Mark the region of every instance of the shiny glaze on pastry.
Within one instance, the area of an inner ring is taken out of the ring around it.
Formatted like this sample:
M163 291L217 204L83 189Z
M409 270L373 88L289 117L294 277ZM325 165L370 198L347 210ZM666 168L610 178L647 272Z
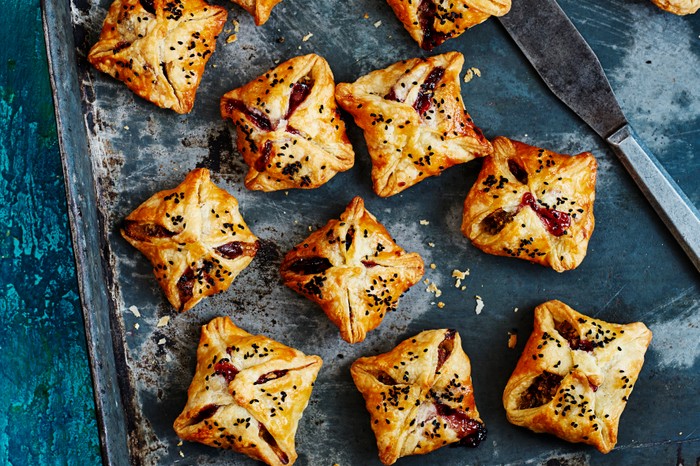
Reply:
M445 169L491 153L492 146L473 123L462 102L459 75L464 62L463 55L455 51L425 59L419 58L399 62L384 69L372 72L351 84L341 83L336 87L336 97L339 104L353 116L358 126L363 129L365 138L372 161L372 178L374 191L383 198L400 192L428 177L438 175Z
M469 359L462 349L460 336L454 329L427 330L402 342L388 353L357 359L350 369L355 384L364 397L371 420L371 426L376 437L380 460L387 465L393 464L399 457L428 453L448 444L457 444L475 447L486 438L486 431L475 404Z
M203 327L197 354L197 369L189 388L187 404L173 424L179 438L225 449L232 449L273 466L288 466L296 461L295 437L299 422L308 403L317 374L323 364L319 356L306 356L301 352L261 335L252 335L234 325L228 317L218 317Z
M664 10L679 15L695 14L700 8L700 0L651 0L655 5Z
M327 62L319 55L309 54L288 60L242 87L232 90L223 96L220 103L222 117L230 120L235 124L237 132L237 146L250 168L245 180L246 187L253 190L271 191L294 188L310 189L318 187L330 180L336 173L350 169L354 163L354 153L345 133L345 126L336 108L333 75Z
M460 36L465 30L483 22L491 16L504 16L510 9L512 0L387 0L396 15L414 40L424 49L429 51L451 38Z
M156 278L171 304L180 311L189 310L203 298L226 290L241 271L246 268L256 254L259 247L259 240L248 228L239 212L237 199L211 182L208 169L195 169L187 175L184 181L175 189L159 191L127 216L122 225L121 234L133 246L143 253L153 264Z
M594 228L593 204L595 198L596 162L593 156L588 152L573 156L559 154L498 136L493 142L494 155L485 159L480 174L465 200L461 232L470 239L474 245L483 251L492 254L519 258L550 267L559 272L576 268L585 257L589 240Z
M261 26L268 20L272 10L276 5L283 0L231 0L235 3L239 5L252 15L257 26Z
M190 112L194 104L195 97L205 66L216 46L216 39L226 22L227 12L223 7L211 5L201 0L116 0L109 9L99 40L89 52L88 59L95 68L122 81L137 95L163 108L171 109L182 114Z
M331 320L340 330L342 338L350 344L365 340L366 333L379 325L388 312L396 309L400 295L419 281L423 274L423 261L417 253L408 253L396 244L386 229L365 209L363 200L355 196L339 219L333 219L287 253L281 266L281 274L285 285L320 305Z
M580 442L595 446L602 454L611 451L616 444L619 420L644 362L644 355L653 335L641 322L623 325L610 323L580 314L560 301L549 301L535 308L534 329L510 378L503 394L503 402L509 422L535 431L550 433L570 442Z

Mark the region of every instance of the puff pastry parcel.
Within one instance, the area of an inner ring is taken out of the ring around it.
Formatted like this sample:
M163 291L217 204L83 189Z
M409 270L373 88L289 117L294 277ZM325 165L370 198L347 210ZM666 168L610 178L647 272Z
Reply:
M193 108L196 93L206 64L216 47L216 39L226 21L227 13L224 8L208 4L202 0L116 0L109 9L99 40L89 52L88 59L95 68L122 81L135 93L161 107L171 109L179 113L188 113Z
M246 187L253 190L271 191L294 188L315 188L327 182L337 173L350 169L354 163L354 153L345 131L345 126L339 115L334 98L334 79L328 63L318 55L311 54L290 59L244 86L226 93L221 100L221 113L223 118L232 120L237 130L237 146L250 168L245 180Z
M234 325L228 317L218 317L203 327L197 354L196 372L189 388L187 404L173 424L179 438L225 449L232 449L273 466L291 465L296 461L295 436L299 422L308 403L317 374L323 364L319 356L309 356L262 335L252 335Z
M588 317L575 311L560 301L549 301L535 308L534 329L502 396L509 422L535 431L550 433L570 442L580 442L595 446L602 454L611 451L617 442L618 423L643 364L644 355L652 337L648 328L641 322L624 325L610 323Z
M700 8L700 0L652 0L655 5L664 10L679 15L695 14Z
M441 329L425 331L401 343L390 352L372 357L363 357L352 363L351 372L355 384L364 397L371 419L371 425L376 437L380 460L387 465L393 464L400 457L431 452L445 445L455 443L475 447L486 438L486 431L475 404L469 359L462 349L460 336L455 330Z
M231 0L235 3L244 8L247 12L253 16L256 25L259 26L263 25L268 20L272 10L276 5L283 0Z
M438 175L445 169L491 153L493 148L477 127L473 123L462 102L459 76L464 60L464 56L456 51L424 59L418 58L399 62L381 70L374 71L351 84L341 83L336 87L336 97L340 105L353 116L357 125L363 129L372 163L372 179L375 192L383 198L400 192L428 177Z
M592 154L587 152L574 156L562 155L505 138L499 137L493 140L494 152L492 157L485 158L481 172L465 200L461 231L479 248L485 252L496 255L516 257L550 267L559 272L572 269L578 266L586 255L587 245L594 228L593 204L595 198L596 162Z
M396 15L414 40L424 49L429 51L451 38L460 36L465 30L483 22L491 16L502 16L510 11L511 0L387 0Z
M237 199L212 183L207 169L195 169L187 175L184 181L174 189L158 192L127 216L122 225L121 234L133 246L143 253L153 264L155 276L171 304L180 311L187 311L206 297L226 290L238 274L251 262L259 247L259 240L248 228L239 212Z
M419 281L423 274L423 261L417 253L408 253L396 244L388 232L364 206L363 199L355 196L339 219L333 219L287 253L281 266L281 274L285 285L320 305L334 324L339 327L342 338L349 343L362 342L367 332L377 327L388 312L396 309L400 295Z

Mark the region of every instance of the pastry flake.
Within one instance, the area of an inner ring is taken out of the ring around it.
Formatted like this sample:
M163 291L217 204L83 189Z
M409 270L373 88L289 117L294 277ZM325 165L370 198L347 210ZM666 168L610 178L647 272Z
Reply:
M122 81L137 95L163 108L168 108L182 114L190 112L194 104L195 97L206 63L215 49L217 37L226 22L227 13L224 8L209 4L201 0L116 0L109 9L99 40L89 52L88 59L95 68Z
M602 454L611 451L616 444L619 420L644 362L644 355L652 337L648 328L641 322L624 325L610 323L588 317L575 311L560 301L549 301L535 308L534 329L502 396L509 422L526 427L538 433L550 433L570 442L580 442L595 446Z
M231 0L240 6L253 16L256 26L261 26L268 20L272 10L276 5L283 0Z
M237 130L237 146L250 168L244 183L248 189L270 191L295 188L310 189L318 187L330 180L336 173L348 170L354 165L354 153L335 103L333 75L327 62L319 55L309 54L288 60L251 82L224 95L221 100L221 113L223 118L232 120Z
M489 254L516 257L550 267L559 272L576 268L585 257L589 240L594 228L593 204L595 199L596 161L592 154L587 152L574 156L563 155L500 137L493 140L494 152L493 156L485 158L481 172L465 200L461 231L476 247Z
M259 248L258 238L249 230L239 212L237 199L212 183L207 169L195 169L187 175L183 183L174 189L161 191L151 197L125 218L120 233L129 243L143 253L153 264L155 276L173 307L181 311L189 310L205 297L225 291L239 273L249 265Z
M296 461L295 437L299 421L308 403L316 377L323 362L319 356L309 356L262 335L252 335L236 326L228 317L218 317L203 327L197 354L196 372L189 388L187 404L174 423L174 429L180 438L219 448L232 449L273 466L291 465Z
M400 295L419 281L423 274L423 261L417 253L408 253L396 244L388 232L364 206L363 199L355 196L339 219L330 220L325 226L316 231L286 254L281 266L281 275L286 286L320 305L329 318L340 329L341 337L350 344L365 340L366 333L379 325L388 312L396 309Z
M655 5L664 10L677 15L687 15L696 13L700 7L700 0L651 0Z
M450 52L425 59L417 58L396 63L385 69L374 71L351 84L341 83L336 88L336 97L340 105L353 116L357 125L363 129L372 163L372 178L374 191L380 196L385 197L399 193L427 177L439 175L444 169L492 153L492 146L473 123L462 102L459 76L464 60L463 55L457 52Z
M431 452L445 445L455 443L475 447L486 438L486 431L475 404L469 359L462 349L460 336L455 330L441 329L425 331L401 343L390 352L372 357L363 357L352 363L351 372L355 384L364 397L371 420L371 425L376 437L380 460L387 465L393 464L400 457Z
M451 38L460 36L465 30L483 22L491 16L502 16L509 12L511 5L511 0L463 0L459 1L449 0L386 0L396 15L414 40L424 49L429 51Z

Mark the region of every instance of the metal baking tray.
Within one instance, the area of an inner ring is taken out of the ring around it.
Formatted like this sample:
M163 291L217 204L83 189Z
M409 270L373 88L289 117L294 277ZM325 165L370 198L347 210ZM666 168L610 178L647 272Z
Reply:
M604 143L548 92L496 21L492 19L433 51L459 50L482 75L461 86L469 112L488 137L504 135L564 153L594 152L599 162L595 229L586 259L578 269L561 274L522 261L483 254L468 243L459 230L463 200L481 167L479 161L455 167L394 197L382 200L371 192L369 159L361 131L346 117L356 156L356 166L317 190L268 193L246 191L242 183L246 168L234 147L232 133L219 115L219 97L292 56L315 52L327 58L339 83L402 59L425 55L410 38L383 0L283 0L263 27L256 27L239 6L220 0L230 11L226 29L233 30L233 18L240 22L237 42L227 44L223 33L204 75L193 112L184 116L160 109L129 92L123 84L91 69L84 58L99 34L110 0L44 0L43 11L73 235L104 462L110 465L257 464L243 455L191 443L180 444L171 425L183 407L193 371L200 327L215 316L227 315L248 332L261 333L325 360L296 438L300 465L380 465L364 402L352 383L348 368L357 357L387 351L400 341L427 328L457 328L472 363L477 404L490 433L478 449L444 448L429 455L402 458L399 465L440 464L685 464L700 456L699 277ZM574 445L508 424L501 401L502 391L531 329L534 306L549 299L560 299L584 313L614 322L644 321L655 333L645 365L622 418L617 448L605 457L589 446ZM699 74L698 22L662 13L645 1L562 0L562 5L598 53L628 117L697 206L700 202ZM179 314L170 307L153 278L150 263L117 234L119 221L154 192L179 184L186 173L197 166L210 167L215 182L238 197L244 218L263 242L259 254L227 292L207 299L187 313ZM405 294L398 307L362 344L347 345L320 309L282 285L277 270L285 252L328 219L339 215L349 200L358 194L403 247L423 255L427 277L444 292L438 299L421 282ZM465 291L455 287L451 271L470 269ZM508 330L518 329L517 349L507 349ZM475 313L475 295L486 303L481 315ZM156 326L162 316L172 317L166 327ZM140 318L128 309L136 305Z

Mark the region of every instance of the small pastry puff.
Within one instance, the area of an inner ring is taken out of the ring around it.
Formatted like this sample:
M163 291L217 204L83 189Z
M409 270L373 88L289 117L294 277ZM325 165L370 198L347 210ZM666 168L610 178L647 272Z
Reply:
M595 198L596 162L592 154L587 152L574 156L563 155L500 137L493 139L494 155L485 159L480 174L465 200L461 231L479 249L490 254L520 258L553 268L557 273L576 268L585 257L589 240L594 228L593 204Z
M207 169L195 169L188 174L183 182L174 189L161 191L152 196L125 218L120 233L129 243L143 253L153 264L155 276L171 304L180 311L189 310L205 297L225 291L240 272L246 268L256 254L259 247L259 240L248 228L240 214L236 198L212 183Z
M281 274L285 285L298 293L319 304L330 319L340 329L341 337L349 343L362 342L367 332L377 327L389 311L396 309L400 295L419 281L424 272L422 258L416 253L408 253L394 242L388 231L365 209L363 200L356 196L349 204L339 219L330 220L325 226L316 231L286 254L281 266Z
M227 12L224 8L209 4L201 0L116 0L111 6L105 20L99 41L90 50L87 60L97 69L122 81L136 94L160 107L170 109L182 114L189 113L194 105L195 95L207 62L216 48L216 39L227 19Z
M197 354L196 372L189 388L187 404L174 423L175 432L183 440L194 441L218 448L232 449L273 466L289 466L296 461L295 437L299 422L310 398L314 382L322 364L319 356L306 356L301 352L261 335L252 335L234 325L228 317L218 317L203 327Z
M651 0L655 5L664 10L677 15L687 15L696 13L700 7L700 0Z
M465 30L483 22L491 16L502 16L509 12L511 7L511 0L387 0L396 15L414 40L424 49L429 51L451 38L460 36Z
M261 26L268 20L272 10L276 5L283 0L231 0L240 6L253 16L256 26Z
M354 165L354 153L345 131L345 126L338 113L334 97L334 79L328 63L318 55L310 54L293 58L247 84L225 94L221 100L221 114L223 118L232 120L237 130L237 146L250 168L245 180L246 188L253 190L272 191L295 188L313 189L320 186L330 180L336 173L348 170Z
M503 402L509 422L526 427L538 433L550 433L570 442L582 442L594 446L603 453L611 452L617 441L618 423L643 364L644 355L652 337L651 331L641 322L624 325L610 323L588 317L575 311L560 301L549 301L535 308L534 328L503 394Z
M443 446L458 442L462 445L475 447L486 438L486 430L476 407L473 392L470 361L462 349L460 336L454 329L427 330L402 342L390 352L372 357L364 357L357 360L351 365L351 373L355 384L364 397L371 420L371 425L376 437L380 460L387 466L404 456L429 453Z
M462 102L459 76L464 60L464 56L456 51L424 59L418 58L399 62L384 69L372 72L351 84L341 83L336 88L336 97L339 104L353 116L358 126L362 128L372 162L372 178L374 191L381 197L394 195L416 184L426 177L439 175L444 169L492 153L492 146L473 123Z

